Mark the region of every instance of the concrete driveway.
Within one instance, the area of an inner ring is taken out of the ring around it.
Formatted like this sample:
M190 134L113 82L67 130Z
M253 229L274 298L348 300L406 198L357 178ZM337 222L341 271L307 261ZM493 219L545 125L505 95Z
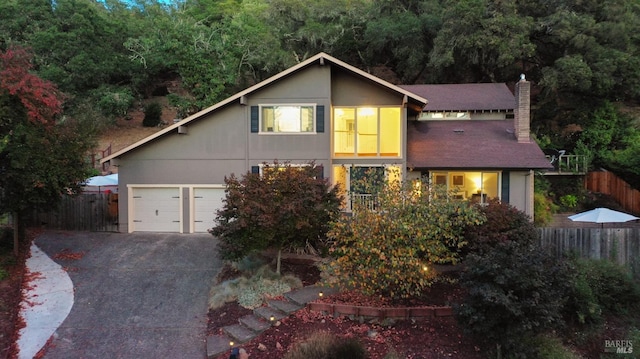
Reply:
M66 269L72 281L75 292L75 301L67 318L55 332L44 358L206 358L207 297L214 279L221 267L221 262L217 256L215 239L210 234L129 234L73 232L47 232L36 239L36 244L51 258ZM66 250L75 253L84 252L80 259L67 258L57 255Z

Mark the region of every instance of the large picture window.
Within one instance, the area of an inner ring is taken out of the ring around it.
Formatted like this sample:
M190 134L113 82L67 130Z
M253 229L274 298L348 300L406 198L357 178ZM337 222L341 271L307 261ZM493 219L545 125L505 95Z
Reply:
M334 108L334 124L333 128L334 146L334 157L400 157L401 141L401 111L399 107L369 107L347 108Z
M467 199L473 202L486 203L489 198L501 198L500 187L500 172L431 172L431 182L436 185L444 185L450 190L455 191L454 196L461 199Z
M314 124L314 105L270 105L268 106L261 106L261 132L266 133L313 133L315 129Z

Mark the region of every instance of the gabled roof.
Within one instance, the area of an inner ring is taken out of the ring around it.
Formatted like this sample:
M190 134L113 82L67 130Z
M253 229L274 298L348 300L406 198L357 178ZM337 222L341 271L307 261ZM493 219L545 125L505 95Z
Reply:
M505 83L470 83L468 84L441 84L401 85L401 87L429 100L429 104L424 109L424 111L470 111L511 110L515 109L515 100L514 96Z
M460 121L409 121L408 126L407 151L407 166L417 168L442 169L451 169L456 168L467 169L548 169L552 167L535 141L528 143L520 143L515 139L513 121L505 120L464 120Z
M177 132L178 127L185 126L194 121L196 121L221 108L230 104L239 103L243 97L248 95L281 79L291 75L307 67L317 63L323 65L328 62L353 74L371 81L400 94L404 95L408 102L411 102L421 108L425 106L428 101L423 97L412 92L392 84L337 59L325 53L318 53L318 54L269 78L234 95L216 104L190 116L127 147L104 158L99 162L104 163L114 158L120 157L124 154L163 136L168 134Z

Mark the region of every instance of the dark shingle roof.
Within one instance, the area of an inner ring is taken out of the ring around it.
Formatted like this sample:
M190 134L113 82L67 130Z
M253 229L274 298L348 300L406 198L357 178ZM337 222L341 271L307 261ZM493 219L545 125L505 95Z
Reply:
M518 143L514 134L513 120L469 120L467 121L409 121L408 126L407 163L408 167L438 169L452 168L483 169L546 169L551 167L543 152L533 140L529 143Z
M513 110L515 107L515 100L514 96L505 83L471 83L469 84L442 84L434 85L430 84L418 85L400 85L400 87L422 97L427 99L428 103L423 111L465 111L498 110Z

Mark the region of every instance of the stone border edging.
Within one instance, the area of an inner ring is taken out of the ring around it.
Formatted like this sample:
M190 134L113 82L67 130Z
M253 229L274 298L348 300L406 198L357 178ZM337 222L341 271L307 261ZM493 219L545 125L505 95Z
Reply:
M453 316L453 309L449 306L433 306L411 307L381 307L359 306L344 304L335 304L315 302L308 302L307 307L310 311L323 312L336 316L343 315L347 315L359 316L372 319L374 318L382 320L387 319L401 319L420 318L443 317L449 317Z

